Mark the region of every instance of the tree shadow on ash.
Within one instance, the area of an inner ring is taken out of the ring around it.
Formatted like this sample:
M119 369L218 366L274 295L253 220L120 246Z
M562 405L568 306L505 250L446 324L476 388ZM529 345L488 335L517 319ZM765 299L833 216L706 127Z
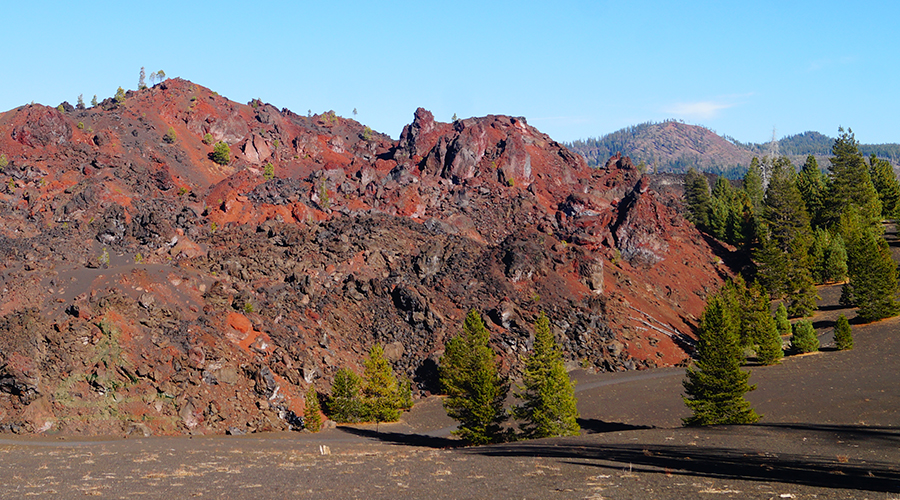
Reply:
M634 425L615 422L607 422L597 419L584 419L580 418L576 420L584 433L591 434L626 431L635 430L650 429L654 428L652 426Z
M553 439L467 449L463 452L496 457L541 457L561 459L567 463L617 470L628 468L635 472L673 474L737 480L765 481L821 487L886 492L900 492L900 465L891 462L863 461L837 455L822 456L767 452L763 448L755 449L649 444L606 444L587 441ZM828 434L847 440L859 439L869 446L897 449L900 429L846 426L790 425L771 426L776 433ZM788 435L783 439L802 439L796 435Z
M466 445L462 441L443 437L438 437L421 434L394 432L380 432L376 430L355 428L356 427L338 426L337 430L358 436L396 444L432 448L451 448L460 447Z

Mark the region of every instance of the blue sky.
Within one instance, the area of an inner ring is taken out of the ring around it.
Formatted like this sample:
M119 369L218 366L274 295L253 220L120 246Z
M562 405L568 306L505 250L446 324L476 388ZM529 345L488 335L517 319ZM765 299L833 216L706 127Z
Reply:
M419 106L431 110L438 120L500 113L526 117L528 122L560 141L600 136L629 125L672 118L704 126L746 142L766 142L775 130L777 137L813 130L835 137L838 126L851 127L863 143L900 142L900 29L900 2L774 1L713 1L671 2L634 0L529 2L474 1L436 2L303 2L170 2L37 2L5 4L0 111L34 101L47 105L112 96L118 86L136 89L140 67L188 79L241 103L256 98L301 113L332 110L361 122L396 138Z

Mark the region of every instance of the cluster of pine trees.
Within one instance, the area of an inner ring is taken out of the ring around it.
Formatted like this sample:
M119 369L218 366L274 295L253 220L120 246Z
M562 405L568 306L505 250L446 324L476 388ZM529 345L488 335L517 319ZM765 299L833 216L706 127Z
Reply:
M500 374L495 361L495 354L488 344L489 333L477 311L472 310L467 316L460 334L446 343L444 356L440 359L440 379L447 397L444 406L449 416L460 423L455 434L470 444L483 444L506 441L516 437L511 429L503 425L510 415L504 405L510 386L508 380ZM553 337L547 316L541 314L535 324L535 338L532 353L526 358L522 384L514 394L523 402L511 410L512 416L522 421L520 435L526 438L577 435L580 430L573 383L563 365L561 349Z
M734 188L727 179L717 178L711 190L705 176L692 169L685 178L685 198L688 217L699 229L749 253L755 265L751 274L774 299L784 299L790 316L808 316L815 308L816 284L849 280L844 287L843 300L845 304L858 306L858 317L863 321L874 321L900 313L897 297L897 270L883 235L882 220L900 216L900 186L889 162L872 156L866 160L860 153L852 131L839 129L839 136L834 142L829 173L823 172L811 154L798 172L787 157L753 159L739 189Z

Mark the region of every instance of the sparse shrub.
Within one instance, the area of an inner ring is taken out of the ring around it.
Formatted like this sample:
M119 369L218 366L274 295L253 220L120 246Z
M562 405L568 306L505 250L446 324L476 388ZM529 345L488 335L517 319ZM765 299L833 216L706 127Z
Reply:
M177 136L175 131L173 127L169 126L167 131L163 138L164 142L168 143L169 144L174 144L177 140Z
M278 139L274 139L273 143L274 149L278 150L277 149L280 147L280 142Z
M254 307L252 303L248 301L246 302L245 302L242 309L244 313L248 314L253 313L254 309Z
M65 108L62 103L59 106L58 104L57 110L61 113L65 114Z
M801 320L793 325L793 335L791 340L791 344L794 349L801 353L806 353L818 351L819 347L819 341L812 323L808 320Z
M220 141L215 144L213 152L211 155L212 160L221 165L226 165L230 162L231 158L230 149L227 143Z
M123 104L126 99L125 91L122 87L118 87L114 97L116 103L119 104Z
M104 268L108 267L108 266L110 262L110 255L107 248L105 247L104 247L98 260L100 265Z
M214 139L211 133L206 133L203 137L202 142L205 144L209 145L213 143Z
M311 432L317 432L321 430L322 426L321 410L317 392L314 386L310 386L305 396L304 415L304 427Z
M79 130L83 130L85 126L83 122L79 121L77 125L77 127Z
M330 206L330 201L324 179L322 179L319 185L318 195L319 197L319 203L322 208L327 210Z
M5 154L0 154L0 170L3 170L7 165L8 167L9 162Z
M839 350L848 350L853 348L853 340L851 327L845 315L841 314L837 320L834 329L834 337L835 347Z
M271 163L267 163L264 167L264 169L263 176L265 180L270 180L274 178L274 165Z

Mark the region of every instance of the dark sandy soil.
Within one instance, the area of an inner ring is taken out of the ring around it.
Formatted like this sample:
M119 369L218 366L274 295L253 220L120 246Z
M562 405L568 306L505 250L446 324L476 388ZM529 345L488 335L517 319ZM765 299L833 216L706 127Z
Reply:
M330 429L317 434L294 433L228 437L160 438L83 441L55 436L0 441L0 498L217 498L240 499L281 498L581 498L606 499L755 498L807 498L900 499L900 323L900 317L868 325L854 325L855 349L844 352L828 351L786 359L780 366L752 368L751 382L759 387L747 397L764 417L759 425L683 429L679 420L688 414L681 400L683 369L667 369L609 374L575 372L583 430L581 437L540 440L474 448L459 448L450 435L454 423L445 416L437 397L420 403L400 423ZM838 286L821 288L823 308L813 319L826 346L837 310Z

